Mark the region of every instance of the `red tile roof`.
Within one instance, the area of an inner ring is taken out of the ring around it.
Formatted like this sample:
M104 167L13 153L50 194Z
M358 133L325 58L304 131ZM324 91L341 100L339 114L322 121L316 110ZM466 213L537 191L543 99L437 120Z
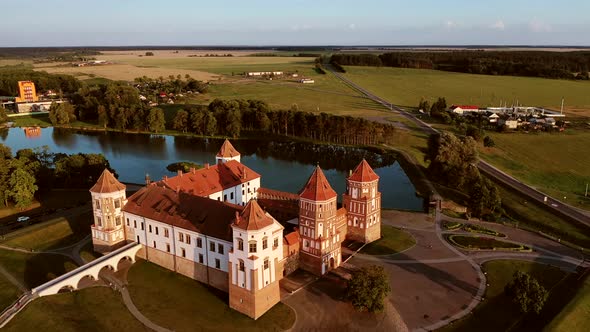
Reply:
M260 175L246 166L234 160L231 160L222 164L218 164L200 169L187 173L182 173L176 176L162 180L162 183L171 189L178 190L195 195L204 197L223 190L229 188L239 185L260 177Z
M371 182L379 179L379 176L375 173L371 167L364 158L359 165L355 169L352 173L348 180L358 182Z
M453 105L452 104L451 109L454 109L458 107L462 109L479 109L479 106L475 105Z
M232 157L239 156L240 154L233 146L230 142L230 141L226 139L217 154L217 157L231 158Z
M258 230L264 228L273 224L274 220L263 211L259 204L252 198L245 207L240 215L236 218L235 222L235 226L241 229L248 230Z
M110 193L125 190L126 186L119 182L109 170L105 169L99 178L96 183L90 190L90 192L99 193Z
M332 188L329 183L324 174L319 166L317 166L305 186L300 193L300 197L311 200L320 201L325 201L333 198L337 196L336 192Z
M128 198L127 204L123 207L123 211L181 228L193 231L227 241L232 241L232 232L230 226L236 214L242 211L243 207L228 203L175 191L157 184L153 184L143 188Z
M299 238L300 240L299 231L297 230L294 231L288 234L284 237L286 241L289 246L297 244L299 244Z

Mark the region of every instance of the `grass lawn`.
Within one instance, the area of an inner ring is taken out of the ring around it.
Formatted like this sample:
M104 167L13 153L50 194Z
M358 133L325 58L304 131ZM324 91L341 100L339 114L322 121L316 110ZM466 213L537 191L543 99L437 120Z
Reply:
M464 226L463 225L462 223L450 221L445 221L442 223L442 227L444 230L448 230L450 231L459 229Z
M364 254L373 255L386 255L398 253L415 245L416 241L409 233L390 226L382 225L381 230L382 238L365 246L360 252Z
M101 254L97 253L93 250L93 246L92 242L89 242L81 248L80 253L81 258L86 262L90 262L102 256Z
M490 286L486 288L485 300L475 308L472 314L447 326L439 331L508 331L511 327L513 331L540 331L539 325L549 316L550 303L560 297L559 290L566 283L559 283L567 274L557 268L537 263L531 262L508 260L498 260L485 263L483 267L487 274L487 281ZM516 271L526 272L535 278L549 291L558 285L550 294L545 308L539 315L531 314L526 315L520 313L519 309L509 298L504 295L504 288L512 279Z
M228 303L228 294L212 291L200 283L196 281L143 260L139 260L131 268L128 274L129 290L134 303L142 314L158 325L177 331L194 331L196 327L203 331L224 331L233 330L256 331L275 331L288 329L294 324L295 314L293 310L281 302L256 321L229 308Z
M61 217L53 221L49 221L45 223L35 225L19 231L14 236L10 235L7 240L2 241L1 243L8 246L28 249L32 249L36 251L40 251L64 247L76 243L86 236L90 234L90 226L92 223L92 212L87 212L75 217L71 217L67 218Z
M590 326L590 278L586 277L585 281L575 296L555 318L551 322L544 331L553 332L566 331L570 332L583 331L587 331Z
M23 127L30 127L34 126L45 127L51 127L52 125L49 119L49 114L39 114L29 115L10 117L8 120L14 122L14 126Z
M496 145L494 148L480 148L480 155L483 159L492 163L511 175L536 188L568 204L584 208L590 210L590 197L584 197L586 186L590 181L590 155L587 151L590 144L590 131L569 130L563 133L546 134L518 133L488 133L493 139Z
M518 100L518 104L559 108L563 96L566 104L571 107L590 109L590 96L587 92L590 88L590 82L583 81L560 80L526 77L478 75L430 70L398 68L387 68L346 66L347 72L345 76L375 94L395 104L406 106L416 107L422 97L431 102L440 97L445 97L448 104L476 104L482 106L496 106L505 101L510 105Z
M452 235L447 238L450 243L458 246L463 248L472 249L482 249L486 250L501 249L519 249L523 248L523 246L512 243L502 241L491 238L487 238L475 236Z
M498 186L502 200L502 205L508 215L516 225L518 227L528 229L535 231L542 231L547 234L551 235L585 248L590 248L590 233L587 227L576 225L569 221L563 219L548 212L543 208L535 203L529 201L518 194L501 186Z
M466 224L463 226L463 230L473 233L477 233L494 236L501 237L506 237L506 235L502 233L477 225L471 224Z
M69 293L64 293L40 298L33 301L2 330L9 331L35 331L42 327L44 332L87 331L149 331L129 313L119 294L109 288L103 287L92 287Z
M33 288L42 284L61 275L78 267L69 257L53 254L28 254L0 249L0 264L14 277L24 285L29 288Z
M18 288L9 281L2 275L0 273L0 312L11 304L20 296L21 292Z

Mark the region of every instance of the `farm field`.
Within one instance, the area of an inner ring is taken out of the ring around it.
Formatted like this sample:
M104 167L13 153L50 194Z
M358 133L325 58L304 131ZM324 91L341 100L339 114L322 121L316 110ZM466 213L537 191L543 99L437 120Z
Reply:
M345 76L375 94L395 104L408 107L413 107L417 106L421 98L431 101L435 101L437 97L445 97L448 105L455 104L475 104L481 106L499 106L502 101L510 105L517 102L522 105L541 106L558 109L561 102L561 97L565 97L565 105L572 109L576 109L578 115L590 114L590 81L579 81L559 80L525 77L478 75L418 69L346 66L347 72Z
M568 204L584 208L590 210L590 198L584 198L586 183L590 183L590 156L587 152L590 145L590 132L569 130L563 133L541 134L510 133L504 134L488 132L496 144L495 148L480 148L480 155L483 159L497 166L511 175L536 188Z

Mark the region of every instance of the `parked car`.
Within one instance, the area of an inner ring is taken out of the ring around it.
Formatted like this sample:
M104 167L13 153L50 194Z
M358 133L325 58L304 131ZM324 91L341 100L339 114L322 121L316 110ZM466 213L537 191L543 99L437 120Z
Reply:
M29 220L31 218L27 216L20 216L22 217L18 217L17 220L19 222L24 222Z

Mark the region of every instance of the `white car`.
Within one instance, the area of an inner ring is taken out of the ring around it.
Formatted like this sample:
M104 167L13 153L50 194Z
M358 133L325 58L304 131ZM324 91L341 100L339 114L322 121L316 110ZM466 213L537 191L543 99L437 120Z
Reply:
M18 217L17 220L19 222L24 222L29 220L31 218L27 216L20 216L22 217Z

